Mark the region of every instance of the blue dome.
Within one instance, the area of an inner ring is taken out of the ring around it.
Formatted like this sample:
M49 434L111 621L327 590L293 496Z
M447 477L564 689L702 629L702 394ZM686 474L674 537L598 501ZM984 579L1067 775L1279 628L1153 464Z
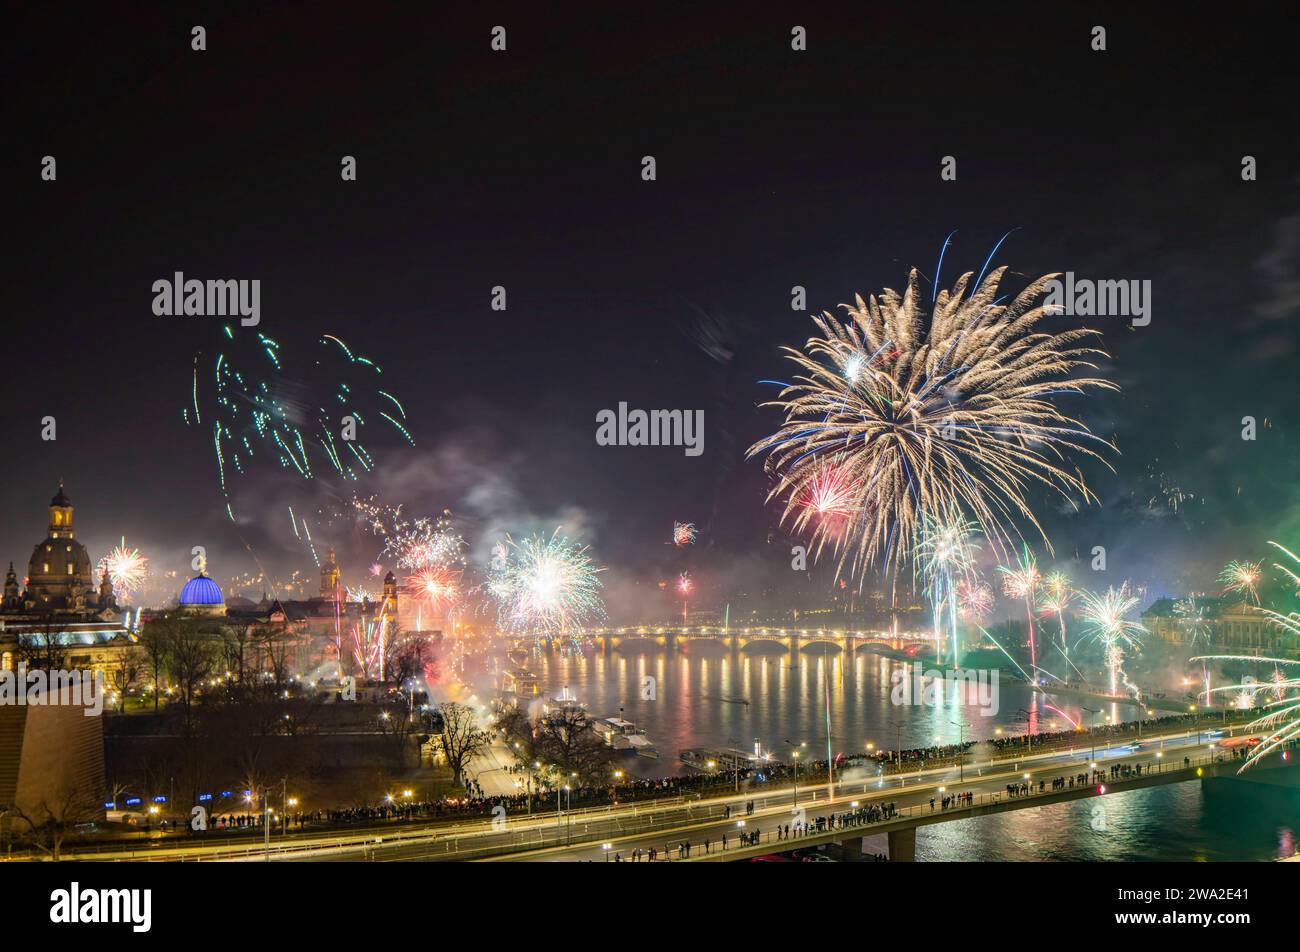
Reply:
M205 575L201 574L188 580L180 592L179 600L180 606L203 605L219 605L224 603L220 587L210 578Z

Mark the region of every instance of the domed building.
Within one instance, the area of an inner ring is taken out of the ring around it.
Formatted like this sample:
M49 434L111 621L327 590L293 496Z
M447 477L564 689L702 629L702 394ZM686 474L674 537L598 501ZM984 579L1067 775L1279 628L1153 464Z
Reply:
M178 602L181 610L193 614L217 616L225 616L227 610L220 587L201 570L200 573L187 581L180 591Z
M105 570L96 586L91 557L75 534L73 505L60 481L58 490L48 505L49 517L46 537L32 549L26 579L20 580L11 562L5 575L0 610L0 669L11 669L33 645L56 645L67 654L61 659L65 666L86 669L106 670L134 652L137 644L126 618L119 614L110 578Z
M59 490L49 504L50 519L47 538L35 546L29 561L26 591L23 598L23 608L44 614L79 613L89 610L117 609L113 603L102 605L94 582L91 559L84 546L76 540L73 524L73 507L60 480Z

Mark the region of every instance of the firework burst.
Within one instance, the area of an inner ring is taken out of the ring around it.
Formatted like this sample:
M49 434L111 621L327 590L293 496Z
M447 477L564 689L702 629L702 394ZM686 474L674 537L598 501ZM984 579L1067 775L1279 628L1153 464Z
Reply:
M1068 647L1064 617L1064 612L1070 607L1075 595L1070 578L1063 572L1055 571L1044 577L1042 583L1043 594L1039 598L1038 611L1045 616L1055 614L1058 620L1062 651L1068 662Z
M696 526L692 523L688 523L674 522L672 544L681 547L695 543L698 534Z
M927 517L923 521L920 540L915 553L933 606L936 653L942 643L941 620L945 605L948 613L953 665L959 663L958 606L957 582L971 578L974 570L974 556L978 548L971 536L977 531L975 525L960 518L944 521Z
M383 388L381 368L369 358L353 352L345 342L331 334L320 337L315 357L295 362L274 339L257 332L237 334L227 325L223 345L216 353L209 370L200 372L200 358L195 356L190 399L181 412L186 423L211 433L219 487L227 502L227 514L234 519L231 498L232 481L264 458L308 481L323 473L353 481L375 469L375 460L367 448L367 440L384 427L414 446L401 402Z
M1227 564L1218 578L1223 585L1224 594L1235 591L1245 598L1252 605L1259 606L1258 586L1261 576L1262 561L1254 563L1234 560Z
M1300 661L1292 659L1230 655L1191 659L1207 661L1245 661L1274 664L1275 668L1268 688L1273 697L1265 706L1266 713L1247 727L1251 730L1266 732L1267 736L1254 749L1241 768L1243 772L1269 754L1300 738ZM1300 639L1300 612L1281 613L1273 610L1261 609L1269 622L1281 630L1284 635ZM1300 593L1300 557L1278 543L1270 540L1269 544L1289 558L1292 565L1275 563L1275 567L1294 583ZM1234 688L1220 688L1215 691L1226 691Z
M434 566L421 569L404 580L404 593L412 598L420 601L436 613L445 612L453 608L459 601L462 572L458 569Z
M535 536L516 542L509 538L495 547L490 567L488 589L498 601L498 616L501 628L547 636L569 633L591 620L605 616L599 574L603 569L595 565L586 548L560 535L558 527L550 537Z
M377 676L381 681L384 676L384 662L389 634L387 616L382 612L367 618L363 618L352 625L350 632L353 657L357 670L365 681Z
M1111 696L1118 696L1121 684L1140 699L1140 692L1128 679L1123 667L1126 650L1138 651L1147 630L1140 624L1125 617L1138 605L1139 599L1131 594L1126 582L1120 589L1109 588L1105 594L1081 592L1082 611L1086 624L1086 634L1103 646L1105 662L1109 671Z
M1033 555L1026 545L1015 567L999 566L999 570L1003 575L1003 590L1006 595L1023 600L1026 608L1031 659L1031 666L1037 672L1035 631L1033 605L1042 580Z
M141 589L148 574L147 565L149 560L136 548L127 547L123 538L121 544L110 551L108 555L99 561L98 566L100 572L107 571L116 598L125 601Z
M1195 645L1198 640L1209 640L1210 628L1208 618L1207 609L1201 596L1197 594L1191 594L1186 598L1175 602L1173 608L1174 614L1179 617L1189 636L1189 644Z
M987 584L971 579L962 579L957 586L957 594L960 616L966 620L977 620L988 616L992 610L994 602L994 595L992 590Z
M952 289L938 293L927 316L914 269L903 296L891 290L844 307L848 316L841 320L828 313L813 318L819 332L800 349L785 348L800 373L768 405L781 409L785 420L777 432L753 445L747 455L766 454L766 468L775 480L768 498L784 500L782 517L801 529L809 523L808 500L817 498L816 482L825 478L824 461L834 460L848 489L841 508L851 516L848 531L837 532L819 520L812 528L815 551L829 541L841 570L855 576L878 564L897 571L916 549L925 517L942 519L953 513L967 513L996 547L1018 535L1014 520L1022 519L1044 535L1026 497L1031 485L1044 485L1068 498L1094 499L1078 470L1065 462L1070 453L1099 458L1104 444L1083 423L1062 414L1054 402L1061 396L1117 387L1100 377L1077 376L1104 353L1083 343L1096 332L1081 327L1054 334L1036 329L1045 309L1035 305L1052 276L1040 278L1005 305L996 294L1005 269L997 269L982 281L963 275Z

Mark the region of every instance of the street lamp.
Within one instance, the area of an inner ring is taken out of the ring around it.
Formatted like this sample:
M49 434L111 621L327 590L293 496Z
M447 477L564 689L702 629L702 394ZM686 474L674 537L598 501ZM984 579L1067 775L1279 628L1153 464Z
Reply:
M965 754L964 743L964 724L957 722L948 722L959 727L959 782L964 782L964 758Z
M1023 709L1018 709L1018 713L1024 715L1026 726L1026 735L1028 746L1028 753L1032 755L1032 734L1030 729L1032 720L1032 715L1027 711Z

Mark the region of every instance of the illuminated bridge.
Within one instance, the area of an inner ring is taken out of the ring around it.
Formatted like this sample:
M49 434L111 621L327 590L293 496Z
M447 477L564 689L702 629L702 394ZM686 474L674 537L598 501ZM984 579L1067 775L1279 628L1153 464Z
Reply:
M606 651L615 650L626 644L649 642L669 648L693 641L712 641L737 651L751 645L781 645L792 653L810 646L823 646L844 651L887 648L896 651L916 650L925 644L933 644L930 632L906 633L881 630L815 627L795 628L764 626L733 627L715 626L647 626L585 628L579 635L590 639Z

